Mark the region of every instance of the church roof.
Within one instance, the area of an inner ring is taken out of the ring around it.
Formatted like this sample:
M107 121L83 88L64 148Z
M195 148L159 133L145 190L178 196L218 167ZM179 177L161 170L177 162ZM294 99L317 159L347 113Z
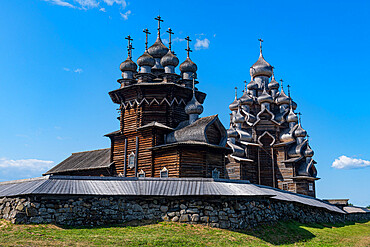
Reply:
M58 174L67 172L76 171L89 170L94 169L109 168L111 164L110 157L111 150L112 149L108 148L104 149L89 151L74 153L69 157L45 173L44 175L54 174Z

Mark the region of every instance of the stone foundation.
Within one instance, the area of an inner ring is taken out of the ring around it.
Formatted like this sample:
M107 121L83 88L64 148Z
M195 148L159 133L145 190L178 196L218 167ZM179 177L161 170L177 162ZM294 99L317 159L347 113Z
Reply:
M296 220L303 223L314 222L321 222L332 223L348 221L357 221L370 220L370 214L338 214L320 208L310 207L298 204L270 199L259 199L215 197L189 198L161 197L157 198L119 197L84 196L76 197L55 196L37 197L0 198L0 218L12 221L14 223L49 223L72 226L85 225L94 226L126 223L134 220L169 221L193 224L200 224L215 227L231 229L241 229L255 226L262 223L271 223L281 220Z

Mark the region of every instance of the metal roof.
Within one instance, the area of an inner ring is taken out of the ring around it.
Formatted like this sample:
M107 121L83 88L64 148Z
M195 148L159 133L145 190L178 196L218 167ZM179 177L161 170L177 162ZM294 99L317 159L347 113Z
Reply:
M132 178L110 177L67 176L55 175L37 178L5 182L0 182L0 197L24 195L101 195L114 196L112 195L122 196L223 196L246 197L270 197L277 200L293 202L321 208L340 213L346 213L333 205L312 197L306 196L264 186L252 184L246 181L240 180L217 179L205 178Z
M347 213L370 213L370 209L362 207L350 206L347 206L343 207L343 210Z
M104 168L109 168L111 164L110 159L110 152L111 154L110 148L106 148L108 149L104 149L89 151L74 153L69 157L45 173L45 175L63 173L63 172L76 171L95 169Z

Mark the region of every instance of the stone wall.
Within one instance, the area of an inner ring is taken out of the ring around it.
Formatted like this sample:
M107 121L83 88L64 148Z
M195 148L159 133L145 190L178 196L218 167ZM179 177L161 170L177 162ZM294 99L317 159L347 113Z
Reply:
M123 223L135 220L166 221L180 222L192 224L201 224L216 227L234 229L240 229L255 226L262 223L271 223L280 220L296 220L304 223L311 222L342 222L346 220L370 220L370 214L345 215L331 212L323 209L310 207L298 204L267 199L228 198L222 197L183 198L163 197L159 198L117 197L95 197L89 196L71 197L57 196L41 197L34 197L0 198L0 218L10 220L14 223L53 223L63 225L88 225L92 226Z

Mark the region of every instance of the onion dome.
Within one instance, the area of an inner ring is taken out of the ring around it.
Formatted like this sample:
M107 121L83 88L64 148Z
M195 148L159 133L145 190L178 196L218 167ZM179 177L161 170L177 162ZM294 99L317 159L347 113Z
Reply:
M293 112L292 108L290 108L290 111L286 119L287 122L298 122L298 118L296 114Z
M129 71L136 72L137 68L137 65L132 61L130 57L126 57L128 58L123 62L120 65L120 69L122 72Z
M262 54L262 50L260 50L260 54L259 58L256 63L253 64L250 69L250 74L253 79L256 76L264 76L271 77L271 76L273 72L273 68L264 58Z
M239 103L239 99L238 101L235 97L235 100L229 105L229 109L232 111L236 111L238 109Z
M159 36L158 35L157 39L153 45L148 48L148 53L154 58L161 58L166 55L169 49L163 44Z
M169 50L166 55L162 57L160 62L163 67L169 66L173 66L176 67L179 63L179 59Z
M242 96L241 96L239 100L241 105L251 105L253 104L253 100L248 94L246 90L244 90L244 92Z
M301 126L301 124L299 124L297 129L294 131L294 135L297 137L305 137L307 134L306 130L304 130Z
M247 86L248 89L251 90L257 90L258 89L258 85L256 81L252 80Z
M272 74L272 78L270 84L269 82L268 87L271 91L273 89L277 89L279 88L279 84L275 79L274 74Z
M189 72L196 73L197 69L197 66L188 56L185 61L182 64L181 62L180 68L179 66L181 72L183 73L185 72Z
M272 96L267 93L265 89L264 89L262 94L257 98L258 103L260 104L265 103L272 103L273 101L273 100Z
M240 113L240 109L238 107L238 110L236 114L234 115L233 120L234 123L243 123L244 121L244 116Z
M196 114L200 115L203 111L203 107L197 100L194 93L193 92L193 96L190 102L186 105L185 110L186 114L190 115L191 114Z
M307 147L305 151L304 152L304 156L307 157L312 157L314 155L314 151L311 149L309 145L307 145Z
M140 66L146 66L153 67L155 64L155 60L146 50L143 55L140 56L137 60L137 64Z
M231 126L230 129L227 130L227 136L230 138L237 138L238 136L238 134L236 130Z
M297 103L293 101L291 101L291 103L293 110L296 110L297 108Z
M279 95L276 99L276 103L279 105L284 104L288 104L290 103L290 99L285 93L282 87L280 94Z

